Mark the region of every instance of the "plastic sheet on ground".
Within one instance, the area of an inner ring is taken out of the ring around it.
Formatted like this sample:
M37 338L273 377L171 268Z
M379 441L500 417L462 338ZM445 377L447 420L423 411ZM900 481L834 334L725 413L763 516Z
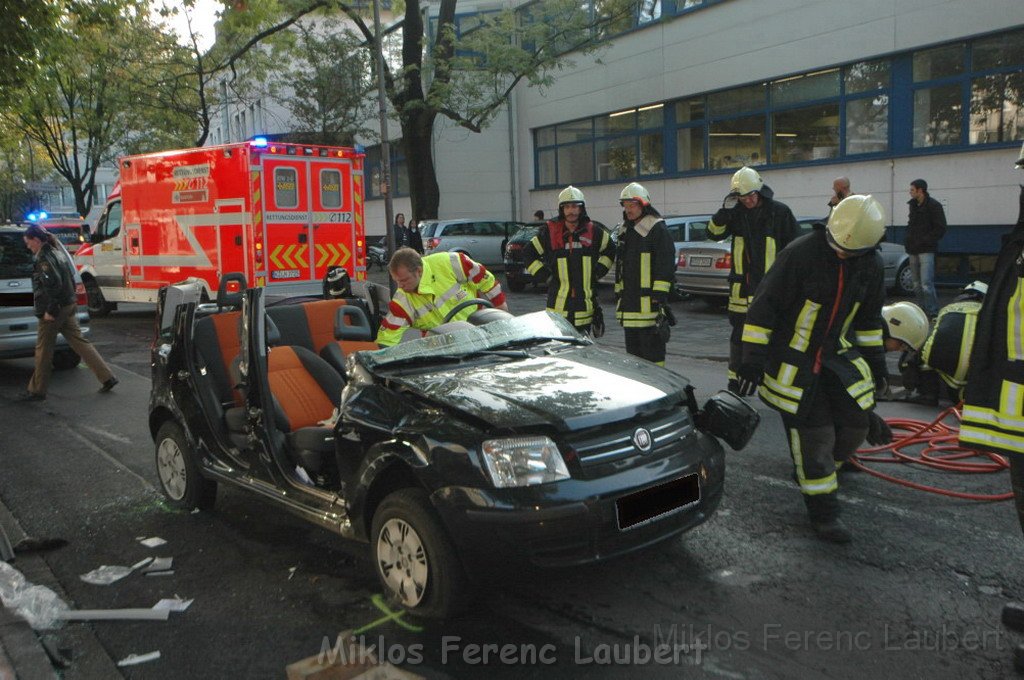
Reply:
M128 576L134 571L149 564L153 558L146 558L130 567L115 565L103 565L79 577L83 581L95 585L109 585Z
M19 571L5 562L0 562L0 600L2 604L24 618L34 630L45 630L55 628L61 625L63 615L69 608L51 589L38 585L34 585L27 581Z

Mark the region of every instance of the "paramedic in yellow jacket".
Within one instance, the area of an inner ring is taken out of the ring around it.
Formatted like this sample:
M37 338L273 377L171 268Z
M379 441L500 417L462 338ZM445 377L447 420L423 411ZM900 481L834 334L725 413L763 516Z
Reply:
M462 301L475 298L487 299L497 308L508 311L504 293L492 273L483 266L461 253L445 252L422 256L411 248L399 248L389 262L389 272L398 287L390 303L387 314L382 321L376 342L383 346L391 346L404 340L424 337L427 331L443 323L445 315ZM477 309L471 306L460 311L452 320L465 320Z

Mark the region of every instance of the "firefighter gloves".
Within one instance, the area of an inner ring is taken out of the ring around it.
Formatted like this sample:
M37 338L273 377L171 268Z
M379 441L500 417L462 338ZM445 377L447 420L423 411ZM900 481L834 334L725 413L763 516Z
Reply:
M744 363L740 367L737 374L737 394L744 397L753 395L762 379L763 373L763 369L757 365L748 363Z
M891 443L893 438L892 430L883 418L873 411L868 413L869 428L866 439L868 443L873 446L879 446Z

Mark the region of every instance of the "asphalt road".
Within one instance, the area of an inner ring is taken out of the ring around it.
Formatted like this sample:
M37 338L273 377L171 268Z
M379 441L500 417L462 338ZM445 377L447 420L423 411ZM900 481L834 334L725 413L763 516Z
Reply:
M729 453L726 497L712 521L679 538L626 557L586 568L490 574L474 609L462 619L438 625L389 616L372 602L379 590L365 549L269 507L238 491L221 488L215 512L186 514L168 509L158 492L147 415L152 308L139 306L93 322L93 340L122 380L112 394L96 395L97 381L85 367L55 375L49 398L43 403L14 403L32 371L28 360L0 362L0 499L29 535L67 538L69 546L15 562L34 581L57 588L74 608L150 607L164 597L195 598L190 608L164 622L77 622L45 636L71 653L66 678L168 678L283 677L285 665L333 645L339 631L360 628L381 657L428 678L1002 678L1012 675L1012 648L1023 640L1000 625L1000 607L1010 598L1024 598L1024 544L1010 504L970 502L906 489L865 474L843 474L840 494L856 540L849 546L823 545L812 536L791 470L779 417L758 403L763 423L748 449ZM697 301L674 304L679 320L670 345L668 366L693 380L702 399L724 386L728 327L724 312ZM173 556L173 575L148 577L136 573L110 586L89 585L78 578L101 565L131 565L148 556ZM891 471L926 483L985 493L1008 491L1007 474L959 476L902 469ZM937 410L888 402L879 409L884 415L931 419ZM515 313L543 307L543 296L525 292L510 297ZM117 670L112 661L157 650L160 660ZM611 323L602 344L621 349L622 331ZM146 549L137 539L156 536L168 541L162 548ZM653 655L656 645L669 643L671 652Z

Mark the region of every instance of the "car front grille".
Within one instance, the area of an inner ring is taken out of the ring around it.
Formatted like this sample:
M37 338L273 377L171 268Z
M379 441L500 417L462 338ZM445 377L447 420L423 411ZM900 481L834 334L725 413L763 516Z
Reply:
M641 419L620 423L618 427L611 431L596 432L568 439L565 443L572 448L583 467L587 467L616 462L642 454L633 441L635 432L641 428L648 430L653 441L650 451L643 455L655 454L677 442L692 430L692 421L686 409L679 408L666 415L648 419Z

